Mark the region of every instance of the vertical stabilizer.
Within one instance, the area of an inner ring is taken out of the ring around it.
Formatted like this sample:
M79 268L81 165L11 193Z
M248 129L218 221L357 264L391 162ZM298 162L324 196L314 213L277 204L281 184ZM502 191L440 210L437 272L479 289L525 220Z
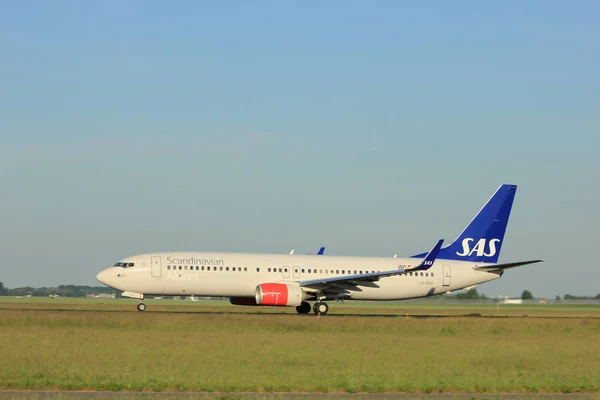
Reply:
M446 259L478 262L497 263L508 222L517 187L513 185L503 184L492 196L452 244L440 250L437 259ZM425 253L412 256L416 258L424 257Z

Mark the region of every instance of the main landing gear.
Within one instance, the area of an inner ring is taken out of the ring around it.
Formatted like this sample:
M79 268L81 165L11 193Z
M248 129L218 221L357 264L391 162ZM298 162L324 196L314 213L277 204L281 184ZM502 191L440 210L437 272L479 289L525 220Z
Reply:
M140 302L137 306L138 311L145 311L146 309L146 305L142 302Z
M301 305L297 306L296 309L299 314L307 314L310 312L311 308L310 304L307 302L302 302Z
M326 315L329 309L327 303L318 301L312 307L314 313L318 315ZM302 302L301 305L297 306L296 309L299 314L306 314L310 313L311 307L309 303L307 302Z
M329 307L326 302L319 301L313 305L313 310L315 314L320 315L325 315L328 313Z

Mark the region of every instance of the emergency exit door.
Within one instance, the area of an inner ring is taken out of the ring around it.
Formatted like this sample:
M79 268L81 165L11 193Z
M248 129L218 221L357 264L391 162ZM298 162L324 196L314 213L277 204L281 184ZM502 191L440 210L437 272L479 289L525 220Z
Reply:
M443 265L443 286L450 286L451 280L451 266L447 265Z
M160 277L162 276L162 272L161 257L159 256L152 256L151 259L151 271L152 277Z

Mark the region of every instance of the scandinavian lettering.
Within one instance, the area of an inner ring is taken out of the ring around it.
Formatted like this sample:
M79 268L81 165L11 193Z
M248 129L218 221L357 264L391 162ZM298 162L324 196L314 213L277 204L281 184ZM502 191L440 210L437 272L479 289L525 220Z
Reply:
M223 259L201 258L194 257L186 258L175 258L168 256L166 258L168 264L189 265L223 265L224 263Z

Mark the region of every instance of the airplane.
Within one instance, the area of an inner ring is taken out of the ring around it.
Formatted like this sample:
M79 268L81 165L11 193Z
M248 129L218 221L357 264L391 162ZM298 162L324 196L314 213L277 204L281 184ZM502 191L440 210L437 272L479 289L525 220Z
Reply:
M466 227L450 245L442 248L443 240L439 240L430 251L405 258L393 257L365 257L306 255L205 252L165 252L142 254L127 257L97 274L97 281L123 292L122 296L139 298L138 311L147 310L143 300L146 295L228 297L231 305L295 307L298 314L308 314L312 310L315 314L324 315L330 310L327 301L340 300L399 300L432 296L459 290L500 278L507 269L544 261L539 259L498 264L499 257L517 186L505 184L500 186Z

